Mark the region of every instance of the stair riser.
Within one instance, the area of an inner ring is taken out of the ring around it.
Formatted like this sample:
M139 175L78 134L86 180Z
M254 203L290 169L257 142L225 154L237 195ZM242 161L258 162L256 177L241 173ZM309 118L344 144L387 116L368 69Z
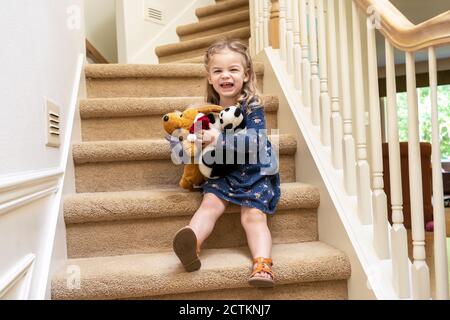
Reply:
M167 295L148 298L146 299L173 300L348 300L347 280L341 280L339 281L326 281L305 283L286 285L276 285L273 289L265 290L250 288L231 289L201 292L196 292L185 294ZM144 300L147 298L136 298ZM255 311L254 315L258 315Z
M168 251L146 255L142 254L122 256L100 257L93 259L70 259L66 265L66 270L62 270L55 275L52 282L52 299L124 299L136 297L157 297L181 294L185 296L194 292L209 292L242 290L250 287L247 283L251 270L251 256L247 247L222 249L204 249L201 254L202 267L198 272L186 273L173 251ZM304 243L281 244L274 245L272 255L275 262L273 269L277 284L273 291L284 285L290 285L317 282L341 281L345 282L350 278L351 270L350 260L341 251L319 242L302 242ZM78 266L80 273L79 290L71 290L68 286L68 281L73 280L71 274L66 272L69 266ZM272 290L267 290L269 295Z
M195 77L187 78L112 78L108 79L102 78L87 78L87 90L88 98L107 98L130 97L191 97L204 96L206 92L206 77ZM257 75L257 86L261 93L263 86L262 74Z
M179 60L170 62L167 62L167 64L177 64L192 63L196 63L203 64L203 57L197 57L188 59L183 60Z
M77 165L75 170L76 186L77 192L99 192L116 191L139 190L152 189L169 185L177 186L182 175L183 169L183 165L174 165L169 158L162 160L136 161L105 162L81 164ZM282 182L295 182L295 164L293 155L280 155L280 175Z
M181 228L188 224L191 217L191 215L152 219L143 219L77 224L67 225L67 232L68 254L69 258L79 258L101 256L109 256L158 252L164 250L171 250L174 233ZM317 228L317 215L315 211L310 209L297 210L280 211L268 220L274 244L313 241L317 241L318 237ZM245 233L241 225L239 213L225 213L216 224L214 231L204 244L202 249L246 246L246 238Z
M82 130L82 137L83 141L101 141L124 140L129 140L160 139L167 135L162 126L162 115L150 115L148 116L135 117L101 118L84 119L81 124ZM277 117L276 113L266 113L266 122L268 130L277 128ZM270 130L268 133L271 134Z
M159 63L169 63L182 60L195 58L200 56L204 56L205 52L207 51L208 47L216 41L220 39L218 38L214 39L212 39L210 43L207 44L207 46L198 49L185 51L180 53L169 55L159 56ZM249 43L248 39L250 36L250 32L249 32L238 38L240 39L242 43L246 44L248 47Z
M188 34L179 36L181 41L183 41L195 39L220 33L231 31L235 29L236 29L248 26L250 23L247 17L247 20L219 27L204 31Z
M172 63L183 60L201 57L203 57L207 49L210 44L207 44L209 45L196 49L192 50L188 50L179 53L161 56L158 57L158 62L161 64L168 63Z

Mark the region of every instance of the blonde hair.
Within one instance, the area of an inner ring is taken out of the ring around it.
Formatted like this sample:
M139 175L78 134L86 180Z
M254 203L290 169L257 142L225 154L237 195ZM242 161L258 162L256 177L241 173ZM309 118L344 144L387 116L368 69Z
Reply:
M244 72L247 72L249 76L249 80L243 84L240 97L238 98L237 105L245 102L248 107L247 112L252 111L256 106L261 106L262 102L259 96L256 86L256 75L254 70L253 63L248 50L248 47L239 40L235 39L224 39L212 44L207 50L204 57L204 65L207 72L209 73L209 65L213 56L218 53L226 49L239 54L243 57L244 68ZM207 79L206 84L207 91L206 94L206 102L216 104L220 104L220 97L211 84L210 85Z

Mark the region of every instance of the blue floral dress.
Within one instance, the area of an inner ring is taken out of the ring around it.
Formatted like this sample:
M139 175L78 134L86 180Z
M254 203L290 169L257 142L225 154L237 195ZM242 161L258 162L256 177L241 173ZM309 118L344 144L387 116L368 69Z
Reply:
M247 106L244 101L241 106L246 122L246 132L233 134L227 133L223 133L218 137L216 146L222 146L227 150L235 153L246 153L245 162L237 162L242 164L238 165L233 171L222 177L215 179L209 179L202 185L203 193L212 193L222 199L236 204L242 206L256 208L267 214L274 214L280 198L280 188L279 165L276 156L276 152L272 150L272 146L267 137L265 116L263 107L258 105L250 105L250 112L247 112Z

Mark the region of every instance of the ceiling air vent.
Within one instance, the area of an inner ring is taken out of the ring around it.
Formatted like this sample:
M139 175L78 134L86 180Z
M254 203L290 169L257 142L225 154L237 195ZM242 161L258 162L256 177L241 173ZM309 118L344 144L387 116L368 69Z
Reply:
M165 19L163 10L160 4L157 3L157 1L151 0L147 0L146 2L145 0L144 10L144 14L145 20L159 24L165 24Z

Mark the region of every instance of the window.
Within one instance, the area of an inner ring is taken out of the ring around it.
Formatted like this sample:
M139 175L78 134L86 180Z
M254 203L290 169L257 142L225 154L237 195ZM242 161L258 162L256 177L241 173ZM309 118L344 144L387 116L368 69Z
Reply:
M450 85L438 86L438 116L440 128L441 154L441 158L444 160L450 160ZM428 86L425 88L418 88L419 124L420 141L431 142L432 133L431 114L430 90ZM399 136L400 141L408 141L408 116L407 95L406 91L401 93L397 93L397 112L398 116Z

